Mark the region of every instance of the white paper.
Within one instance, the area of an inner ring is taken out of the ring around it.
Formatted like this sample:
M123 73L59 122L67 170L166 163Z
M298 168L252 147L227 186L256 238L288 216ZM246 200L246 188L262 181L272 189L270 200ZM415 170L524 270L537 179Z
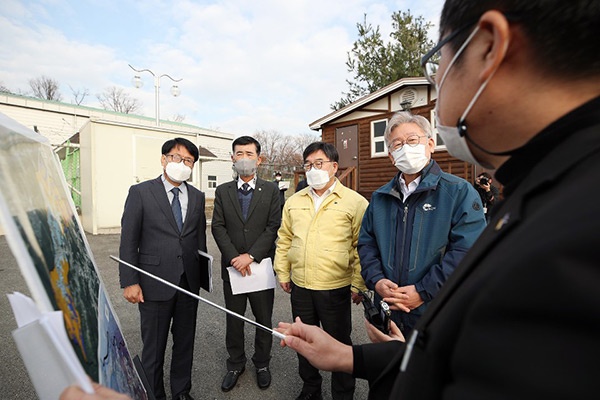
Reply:
M288 181L279 181L278 184L279 189L281 190L285 189L289 189L290 185L290 182Z
M251 275L242 276L242 274L233 267L227 267L228 270L233 294L238 294L258 291L275 288L276 281L271 258L265 258L260 263L252 262L250 266L251 270Z
M13 336L39 398L44 399L56 399L65 388L72 384L76 384L88 393L93 393L93 388L69 340L64 324L63 311L40 312L33 300L18 292L7 294L19 328L13 331Z

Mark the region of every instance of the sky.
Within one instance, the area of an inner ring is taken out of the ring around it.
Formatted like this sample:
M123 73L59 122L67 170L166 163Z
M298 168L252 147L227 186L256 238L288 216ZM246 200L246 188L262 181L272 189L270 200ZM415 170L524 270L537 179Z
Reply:
M429 38L435 41L443 0L208 0L185 1L139 0L51 0L29 1L1 0L0 5L0 83L14 93L32 95L29 80L43 75L59 82L63 102L74 103L74 92L90 91L81 105L100 108L97 96L110 87L120 88L143 105L137 114L155 118L155 100L154 79L149 72L137 74L127 64L139 69L149 69L157 76L164 74L183 81L177 83L182 93L177 98L170 95L172 83L166 76L160 79L159 105L161 119L174 119L176 115L186 116L183 122L240 136L266 130L291 135L311 133L308 124L332 112L330 105L341 98L348 87L346 80L353 79L346 66L347 55L358 36L357 23L362 22L365 14L368 23L379 27L385 39L391 30L391 16L394 11L408 11L433 23ZM131 80L136 74L144 81L143 87L137 90Z

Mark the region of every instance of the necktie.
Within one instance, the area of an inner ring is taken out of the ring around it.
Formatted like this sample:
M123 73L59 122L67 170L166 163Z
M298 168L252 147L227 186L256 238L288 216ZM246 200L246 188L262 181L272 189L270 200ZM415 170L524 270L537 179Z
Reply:
M170 189L174 196L171 206L173 214L179 230L179 232L181 232L183 224L181 205L179 199L179 193L180 189L178 188L177 188Z
M243 218L246 219L249 210L249 206L252 198L252 189L248 183L243 183L242 187L240 188L238 198L240 202Z
M242 186L242 191L244 195L248 194L248 193L250 189L250 187L248 183L244 183Z

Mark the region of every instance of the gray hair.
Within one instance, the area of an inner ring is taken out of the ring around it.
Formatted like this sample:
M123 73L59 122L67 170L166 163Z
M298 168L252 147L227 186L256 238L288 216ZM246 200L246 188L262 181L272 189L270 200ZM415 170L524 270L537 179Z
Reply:
M409 112L403 111L394 114L387 124L384 135L384 138L386 145L389 149L389 142L391 131L401 124L413 123L413 124L417 125L428 138L432 138L432 130L430 122L424 117L419 115L414 115Z

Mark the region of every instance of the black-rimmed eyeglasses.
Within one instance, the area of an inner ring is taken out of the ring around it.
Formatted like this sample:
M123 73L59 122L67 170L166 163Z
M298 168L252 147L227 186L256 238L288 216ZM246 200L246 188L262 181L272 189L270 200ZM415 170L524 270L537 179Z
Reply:
M441 57L440 52L444 45L445 45L465 30L472 26L476 22L472 22L456 30L438 42L438 44L434 47L422 57L420 64L423 69L425 78L429 81L428 82L434 85L436 84L434 76L439 68L439 61Z
M317 169L320 170L322 167L324 163L329 163L334 161L326 160L318 160L312 163L308 162L303 163L303 167L305 171L309 171L313 166Z
M172 160L171 161L178 163L182 161L187 165L191 167L193 166L195 162L194 159L183 157L182 157L178 154L166 154L168 155L164 155Z

